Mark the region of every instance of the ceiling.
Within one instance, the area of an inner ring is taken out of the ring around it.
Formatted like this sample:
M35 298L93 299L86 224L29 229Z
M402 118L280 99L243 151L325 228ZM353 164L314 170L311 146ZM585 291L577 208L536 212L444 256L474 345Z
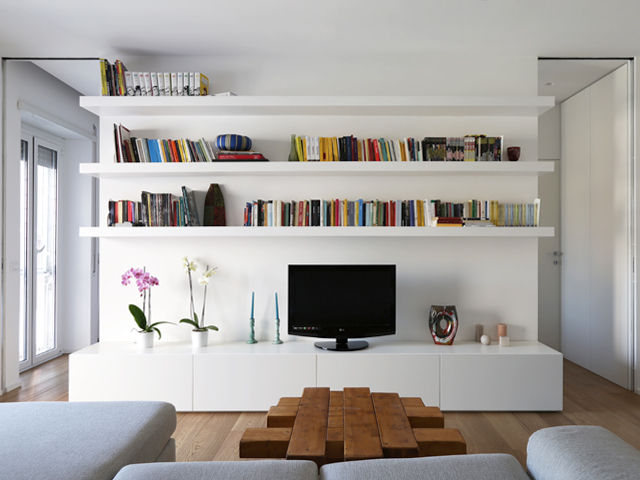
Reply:
M538 94L556 96L556 103L560 103L575 94L597 81L626 63L626 60L604 60L594 59L564 60L539 60L538 65Z
M93 0L0 0L0 56L73 56L106 57L134 55L334 55L414 53L418 62L421 55L431 52L461 52L474 55L485 55L489 64L492 55L496 53L541 56L632 56L640 50L640 29L636 26L640 13L640 3L635 0L460 0L324 0L183 0L177 4L156 0L111 0L104 2Z

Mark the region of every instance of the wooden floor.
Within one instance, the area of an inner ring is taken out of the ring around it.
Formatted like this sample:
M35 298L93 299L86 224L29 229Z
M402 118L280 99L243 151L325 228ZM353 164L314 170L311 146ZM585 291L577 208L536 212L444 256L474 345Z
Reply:
M531 433L541 428L557 425L584 424L600 425L609 429L640 450L640 396L633 394L570 362L564 361L564 411L559 413L477 412L445 413L445 426L460 429L466 439L469 453L488 453L499 452L513 454L524 466L526 455L526 442ZM179 461L238 460L238 443L243 432L247 427L266 426L265 413L179 413L175 437L177 444L177 457ZM1 396L0 401L66 401L68 397L68 358L63 356L22 374L22 388Z

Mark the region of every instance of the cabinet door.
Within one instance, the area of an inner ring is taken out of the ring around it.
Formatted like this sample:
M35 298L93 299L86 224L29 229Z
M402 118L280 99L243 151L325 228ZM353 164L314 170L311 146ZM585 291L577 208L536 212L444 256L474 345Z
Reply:
M545 355L509 355L501 354L463 355L443 355L441 372L442 384L440 409L444 410L495 411L562 411L562 355L558 353Z
M143 354L139 353L107 354L76 354L70 355L69 366L69 401L165 401L173 404L178 411L192 411L192 360L190 355L167 355L156 353Z
M369 387L372 392L395 392L403 396L414 396L421 397L426 405L439 406L440 402L440 355L418 354L369 354L353 352L349 353L336 353L318 354L317 367L317 386L322 387L329 387L333 390L340 390L346 387Z
M265 411L278 402L279 398L286 396L301 397L304 387L315 387L315 377L316 357L312 354L300 355L282 354L194 354L194 411Z

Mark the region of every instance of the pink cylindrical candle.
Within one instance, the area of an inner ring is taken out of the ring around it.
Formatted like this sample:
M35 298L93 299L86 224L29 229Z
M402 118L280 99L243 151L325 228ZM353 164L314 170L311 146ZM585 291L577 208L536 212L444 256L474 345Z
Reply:
M498 338L502 337L507 336L507 325L503 323L499 323L497 326L498 336Z

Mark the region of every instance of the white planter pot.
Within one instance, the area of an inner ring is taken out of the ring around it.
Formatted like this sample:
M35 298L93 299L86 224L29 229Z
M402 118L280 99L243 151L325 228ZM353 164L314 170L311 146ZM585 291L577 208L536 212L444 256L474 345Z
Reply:
M137 341L137 345L139 350L144 350L153 347L154 343L154 338L155 332L138 332Z
M204 331L192 331L191 333L192 343L192 347L195 349L206 347L208 345L208 341L209 331L208 330Z

